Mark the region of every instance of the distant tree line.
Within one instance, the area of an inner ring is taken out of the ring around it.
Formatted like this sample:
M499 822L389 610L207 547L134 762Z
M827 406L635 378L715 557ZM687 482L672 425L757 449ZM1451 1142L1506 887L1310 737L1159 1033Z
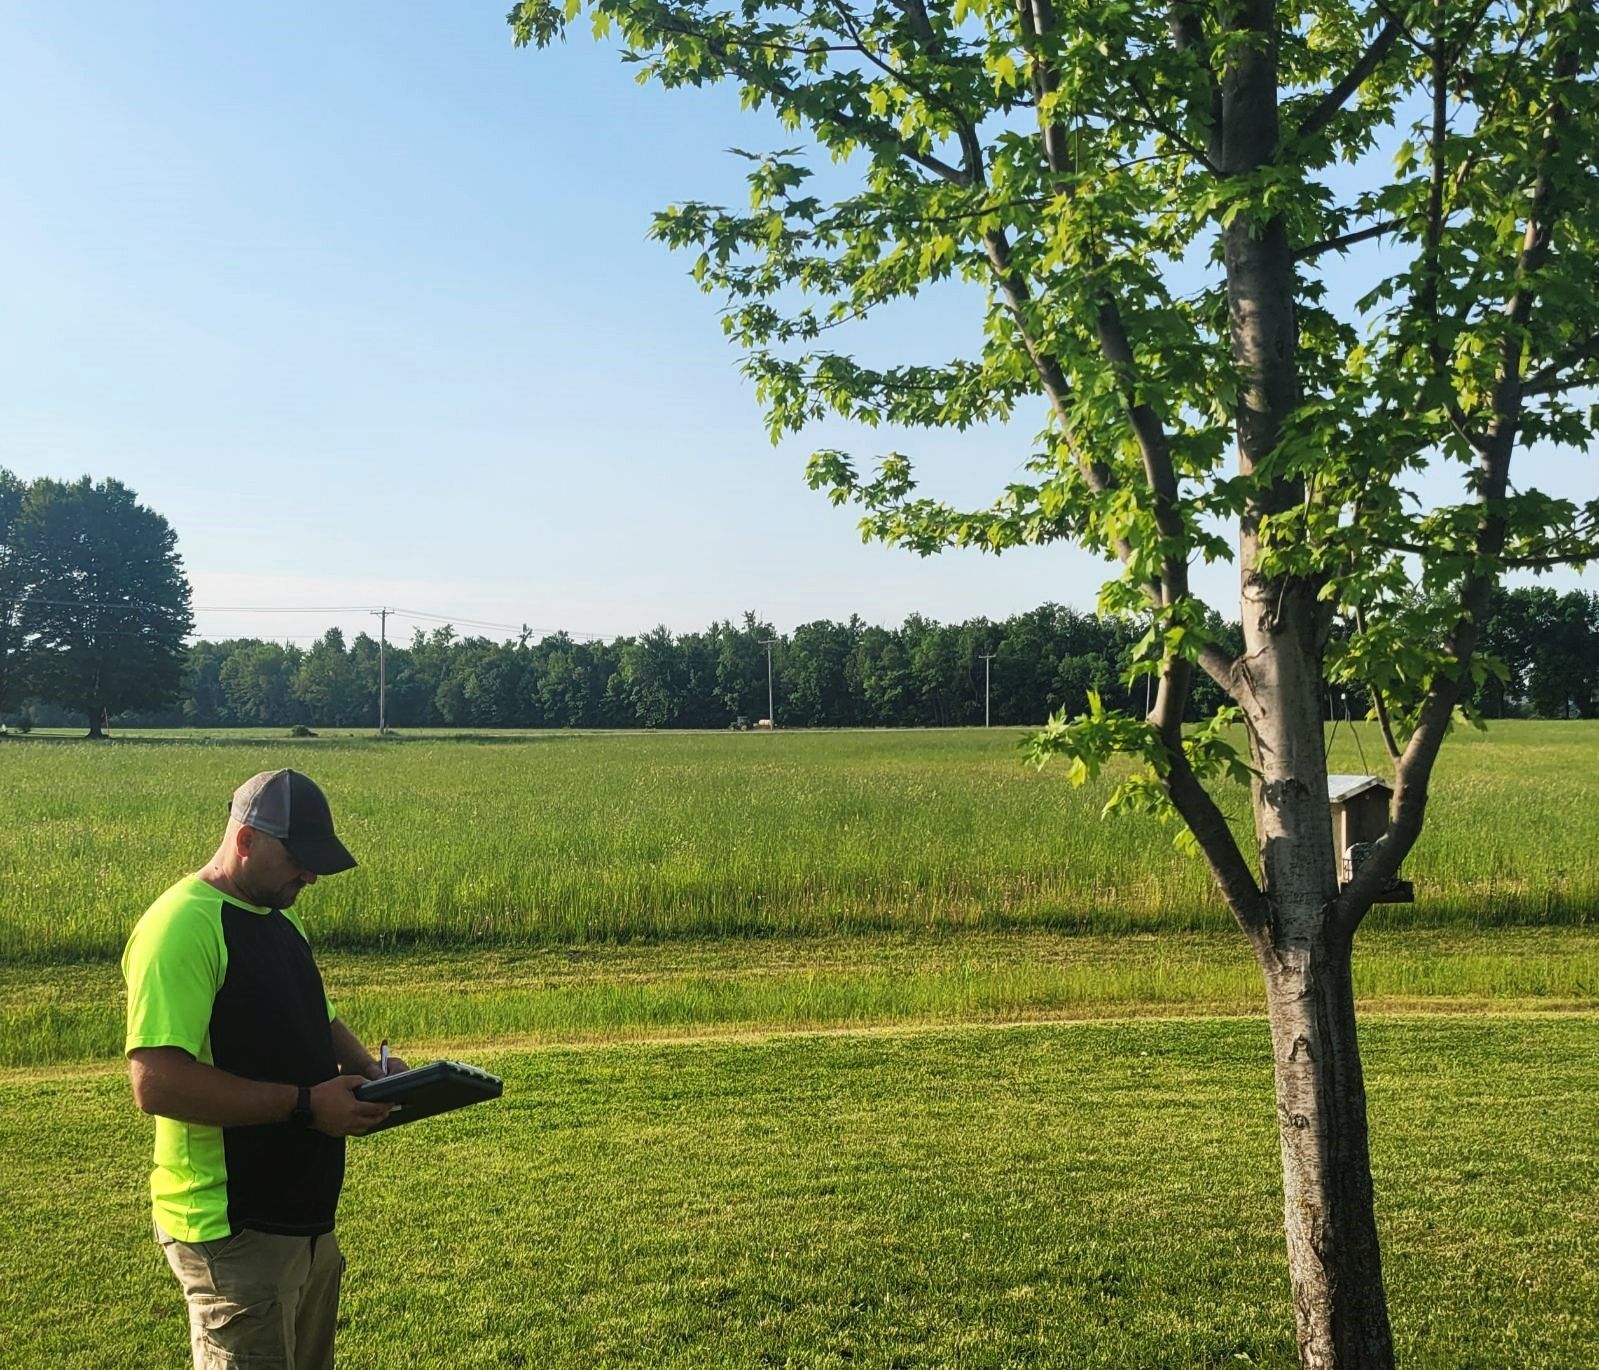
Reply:
M387 649L385 719L390 727L724 728L742 718L751 724L768 716L767 642L771 642L771 690L779 726L931 726L983 723L985 654L992 654L990 709L993 723L1038 723L1054 708L1080 709L1090 689L1115 706L1142 707L1145 685L1122 679L1141 635L1137 628L1051 604L999 622L980 619L945 626L915 614L896 627L819 620L784 635L752 614L682 635L661 627L638 636L586 642L564 634L499 642L439 628ZM141 713L128 722L201 726L372 726L377 722L379 643L365 632L349 641L335 628L307 648L249 638L189 647L186 697L172 710Z
M386 650L386 722L392 727L718 728L768 716L767 646L771 642L771 694L779 726L873 727L975 725L984 722L986 667L989 715L996 725L1035 725L1057 710L1079 711L1094 690L1112 707L1140 710L1147 684L1127 672L1146 650L1140 625L1047 604L1006 619L943 624L915 614L896 627L817 620L784 635L751 614L682 635L660 627L639 636L587 642L565 634L498 641L439 628ZM0 720L14 726L87 723L94 736L109 722L155 726L376 726L380 643L364 632L349 642L334 628L308 648L254 638L184 644L192 624L189 593L169 524L117 481L22 481L0 468ZM1483 680L1473 702L1486 717L1599 717L1599 595L1531 587L1497 593L1484 647L1504 668ZM1329 698L1329 716L1365 716L1366 700ZM1190 712L1207 716L1217 702L1207 681L1194 691ZM1231 650L1239 650L1236 627L1216 623Z
M639 636L587 642L564 634L496 641L439 628L386 650L386 722L395 728L719 728L768 716L767 643L772 642L772 689L778 726L872 727L978 725L984 721L984 656L989 654L990 716L995 725L1035 725L1056 709L1079 710L1092 689L1111 706L1137 710L1144 704L1144 681L1125 677L1140 648L1138 627L1050 604L1003 620L941 624L915 614L896 627L818 620L781 635L752 614L682 635L661 627ZM349 641L335 628L308 647L255 639L195 642L186 649L181 690L168 707L126 710L117 722L154 726L376 727L380 643L365 632ZM1488 637L1506 675L1487 678L1475 703L1487 717L1599 717L1599 596L1529 587L1500 595ZM1330 698L1329 717L1364 717L1366 700ZM45 700L30 705L35 723L70 722ZM1215 703L1201 695L1193 702L1196 713Z
M1577 591L1561 594L1544 586L1497 592L1494 598L1483 648L1503 666L1504 676L1489 676L1476 693L1475 704L1484 717L1599 718L1599 595Z

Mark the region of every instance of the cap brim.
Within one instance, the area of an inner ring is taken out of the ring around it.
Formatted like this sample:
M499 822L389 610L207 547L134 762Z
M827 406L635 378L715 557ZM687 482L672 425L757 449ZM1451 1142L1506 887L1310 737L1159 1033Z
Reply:
M285 841L284 846L297 864L319 876L336 874L357 867L357 861L334 834L299 837L291 842Z

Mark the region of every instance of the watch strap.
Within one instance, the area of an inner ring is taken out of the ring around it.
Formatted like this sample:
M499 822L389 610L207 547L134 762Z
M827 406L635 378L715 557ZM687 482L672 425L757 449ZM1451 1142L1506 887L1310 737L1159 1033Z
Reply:
M297 1088L296 1101L289 1120L292 1124L302 1127L307 1127L311 1124L312 1116L309 1087L302 1085Z

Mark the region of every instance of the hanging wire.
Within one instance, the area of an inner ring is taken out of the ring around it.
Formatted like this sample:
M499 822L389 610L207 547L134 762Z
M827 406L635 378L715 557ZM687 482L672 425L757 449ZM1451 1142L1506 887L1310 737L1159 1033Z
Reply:
M1349 715L1348 695L1346 691L1344 696L1346 720L1349 724L1349 729L1354 737L1360 760L1362 774L1371 774L1364 754L1359 732Z

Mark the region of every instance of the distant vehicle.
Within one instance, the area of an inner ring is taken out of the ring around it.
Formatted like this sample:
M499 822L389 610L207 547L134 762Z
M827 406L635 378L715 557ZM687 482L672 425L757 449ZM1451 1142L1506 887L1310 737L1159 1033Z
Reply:
M754 726L755 730L772 730L774 727L773 721L768 718L758 719Z

